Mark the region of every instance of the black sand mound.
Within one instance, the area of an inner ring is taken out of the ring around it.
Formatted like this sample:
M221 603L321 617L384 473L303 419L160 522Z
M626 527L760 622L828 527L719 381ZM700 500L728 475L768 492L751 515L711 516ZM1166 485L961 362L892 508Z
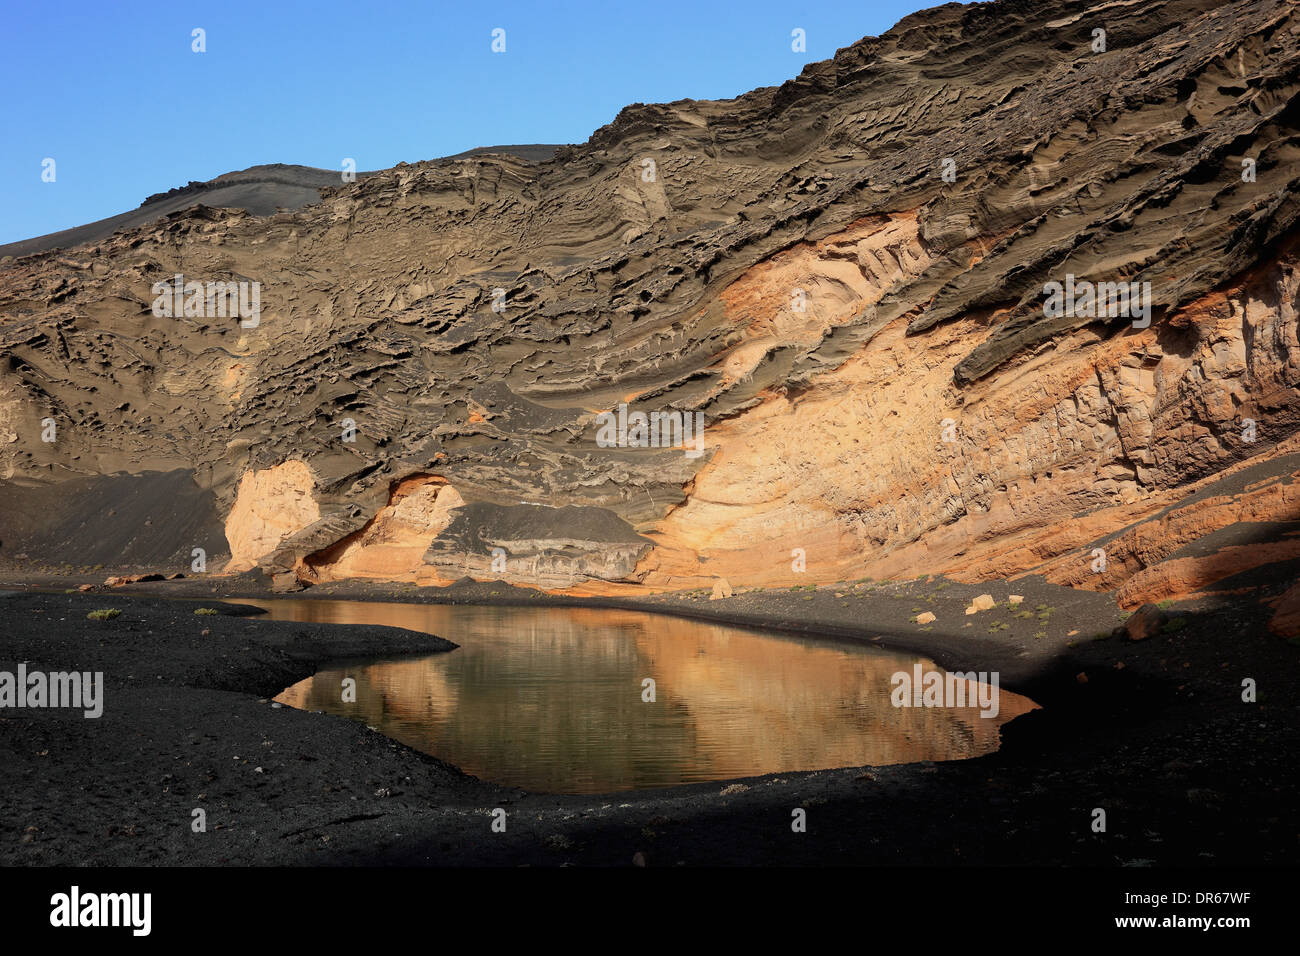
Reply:
M207 182L192 182L185 186L151 196L136 209L80 226L0 246L0 256L20 257L58 248L68 248L105 239L119 231L146 225L173 213L197 204L218 208L239 208L258 216L271 215L280 208L294 210L319 201L321 187L341 184L341 172L292 165L273 164L225 174Z
M195 485L191 471L177 471L76 478L46 485L14 480L0 483L0 564L21 567L47 565L122 570L141 568L151 571L191 572L193 548L204 548L209 569L217 568L229 553L214 494Z

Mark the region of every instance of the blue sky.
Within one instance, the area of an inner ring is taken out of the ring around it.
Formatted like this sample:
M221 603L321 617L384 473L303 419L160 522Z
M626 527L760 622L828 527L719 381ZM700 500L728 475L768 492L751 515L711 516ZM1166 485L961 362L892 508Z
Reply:
M0 244L101 219L135 207L149 194L256 164L280 162L339 169L343 157L355 157L359 169L378 169L492 144L584 141L628 103L728 97L792 78L808 62L824 59L865 35L877 35L934 0L872 0L795 3L772 0L548 2L374 2L246 0L145 2L125 0L53 0L47 3L8 3L0 21L0 87L6 90L0 165ZM191 51L193 28L206 30L206 53ZM506 53L492 53L492 30L506 30ZM805 30L807 52L791 51L791 30ZM41 181L46 156L56 162L54 183Z

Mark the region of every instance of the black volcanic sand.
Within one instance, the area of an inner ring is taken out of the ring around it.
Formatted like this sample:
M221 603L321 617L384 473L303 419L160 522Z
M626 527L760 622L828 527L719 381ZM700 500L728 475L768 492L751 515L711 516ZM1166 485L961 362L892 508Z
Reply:
M115 571L107 568L190 571L194 546L205 550L209 567L218 568L228 561L229 549L214 493L196 485L191 472L179 469L168 472L124 473L73 478L57 483L16 480L0 482L4 507L0 509L0 565L46 569L50 574L69 575L80 573L99 583ZM67 562L70 557L77 561L76 568Z
M105 713L98 721L65 711L0 711L0 864L353 864L630 865L638 852L648 865L791 864L1284 864L1296 861L1297 647L1266 633L1267 608L1255 600L1176 605L1164 632L1140 643L1107 634L1121 615L1106 598L1030 581L977 586L925 581L759 592L713 602L697 594L656 597L639 606L702 617L880 639L881 645L921 650L948 668L999 669L1004 685L1045 705L1005 725L1001 751L975 760L796 773L601 796L547 796L481 782L347 719L271 705L271 696L328 663L430 651L439 639L392 628L271 622L207 600L221 615L196 617L193 604L144 595L16 593L1 598L0 668L104 670L108 684ZM441 589L341 586L302 595L418 601L631 607L638 602L558 600L496 582ZM1004 606L965 619L962 608L969 595L1024 593L1026 609L1053 608L1044 624L1017 618ZM181 594L221 584L191 579L137 587ZM930 632L906 622L922 605L940 617ZM1287 580L1243 579L1233 583L1275 594ZM1259 702L1242 703L1240 686L1246 676L1258 681ZM86 612L111 606L123 611L113 622L88 621ZM1107 810L1107 833L1095 835L1089 827L1095 807ZM207 810L208 832L190 832L192 809ZM494 807L507 810L507 833L490 832ZM807 810L808 832L790 831L794 807ZM221 583L255 590L252 576Z

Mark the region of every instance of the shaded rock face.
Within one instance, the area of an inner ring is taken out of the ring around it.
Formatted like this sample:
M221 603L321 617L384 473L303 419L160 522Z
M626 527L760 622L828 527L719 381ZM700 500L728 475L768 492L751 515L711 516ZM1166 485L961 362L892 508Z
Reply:
M1300 639L1300 584L1296 584L1289 589L1278 601L1275 606L1275 612L1269 624L1270 630L1280 636L1295 639Z
M1129 617L1122 628L1129 640L1136 641L1145 640L1157 635L1165 623L1166 618L1163 612L1154 604L1144 604Z
M1211 585L1238 565L1195 546L1244 522L1259 526L1271 560L1286 560L1300 527L1299 348L1300 9L1279 0L1182 0L1111 6L1005 1L921 12L806 69L796 80L725 101L630 106L588 141L544 161L494 154L393 168L323 192L323 202L264 218L199 205L89 245L14 260L0 271L0 478L49 483L114 472L191 471L225 522L233 564L308 581L354 576L440 582L464 575L588 591L789 582L932 573L968 580L1036 573L1056 582L1117 593L1128 608ZM196 281L259 282L261 319L154 315L152 285L179 274ZM1045 287L1081 281L1149 288L1141 316L1044 309ZM700 456L639 430L635 414L703 413ZM627 406L612 443L602 414ZM57 441L41 441L43 420L58 423Z
M478 501L457 510L452 521L433 539L423 559L446 584L465 574L476 579L501 579L512 583L525 582L552 589L570 589L589 581L614 581L627 578L652 543L636 534L631 526L607 509L569 506L555 508L533 505L500 506Z

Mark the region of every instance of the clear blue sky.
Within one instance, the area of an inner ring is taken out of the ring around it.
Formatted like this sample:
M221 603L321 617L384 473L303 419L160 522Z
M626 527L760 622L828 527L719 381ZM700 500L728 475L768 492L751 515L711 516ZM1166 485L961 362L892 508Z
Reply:
M824 59L865 35L879 35L908 13L935 4L936 0L828 0L794 4L786 0L627 0L415 2L230 0L211 2L104 0L7 1L0 16L0 89L5 90L0 160L0 244L52 232L130 210L152 193L261 163L281 162L333 168L352 156L361 170L378 169L499 143L580 143L629 103L727 97L794 77L807 62ZM205 29L207 52L192 53L191 30ZM806 30L806 53L791 51L791 30ZM491 32L506 29L506 53L493 54ZM44 158L56 160L55 183L41 181Z

